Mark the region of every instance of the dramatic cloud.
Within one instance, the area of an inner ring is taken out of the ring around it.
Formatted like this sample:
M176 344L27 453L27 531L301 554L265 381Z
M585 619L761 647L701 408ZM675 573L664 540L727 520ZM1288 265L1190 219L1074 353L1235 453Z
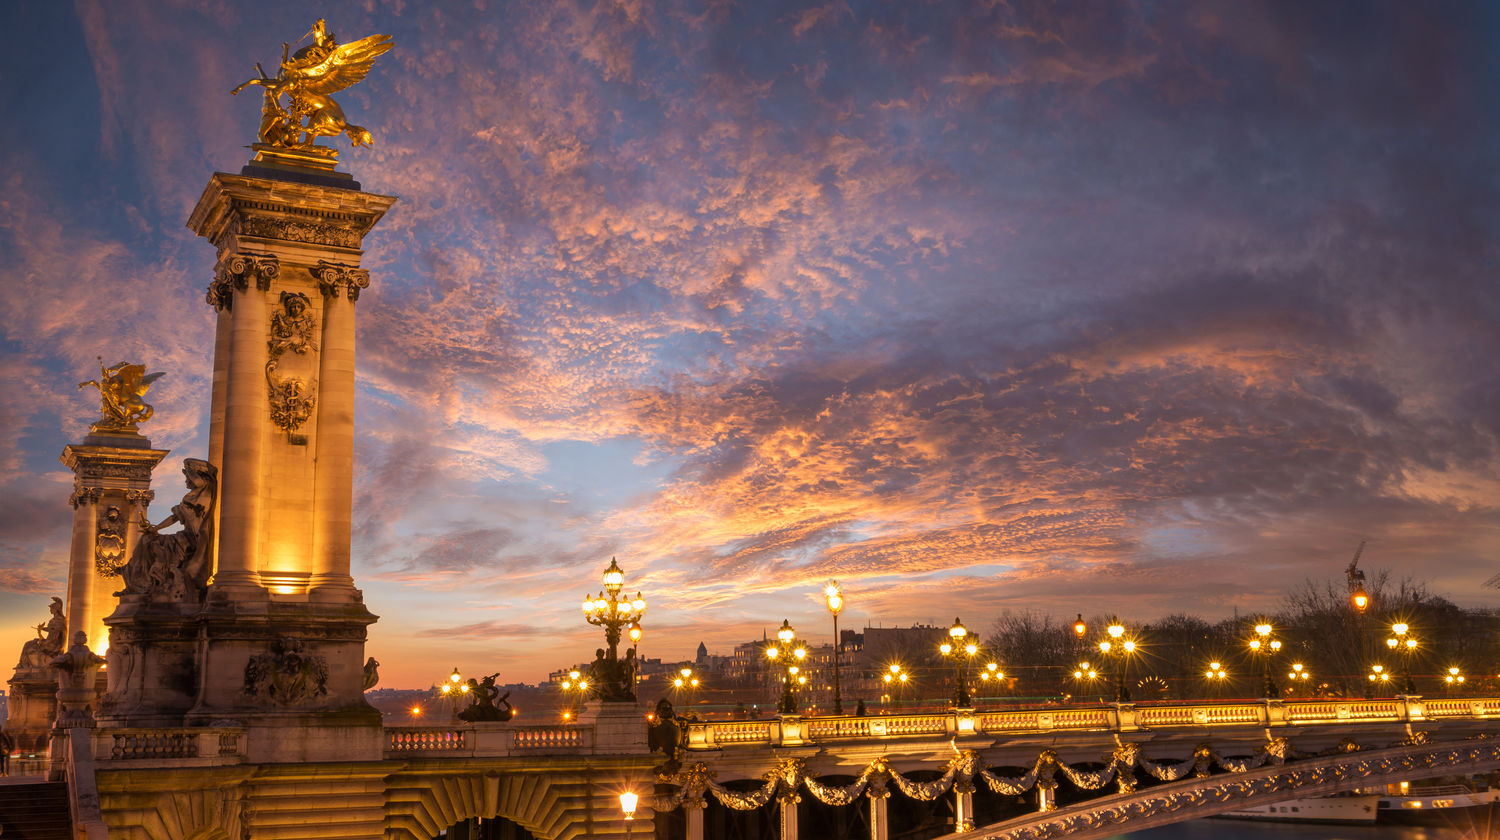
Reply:
M1417 576L1464 604L1495 604L1483 582L1500 554L1500 253L1500 116L1485 105L1500 75L1485 37L1500 21L1488 4L1087 4L956 2L926 4L577 2L367 6L328 20L342 38L390 32L398 46L339 101L376 139L343 159L365 188L401 198L365 245L374 284L361 299L354 572L376 614L370 645L392 686L430 683L436 639L468 670L527 680L588 657L599 641L576 610L613 554L649 600L648 655L689 656L700 637L724 647L781 621L819 627L818 585L833 576L847 584L850 622L987 621L1000 610L1101 611L1151 618L1190 601L1209 613L1274 608L1288 584L1336 575L1362 538L1367 564ZM95 375L97 356L138 359L169 374L153 390L152 441L175 452L157 475L158 508L174 499L179 459L205 451L212 320L201 299L214 254L181 225L212 170L238 171L258 118L258 99L225 95L310 23L299 5L182 2L7 8L8 78L44 60L56 71L6 91L0 217L3 406L0 608L17 647L39 595L60 591L71 511L57 452L83 434L94 405L72 386Z

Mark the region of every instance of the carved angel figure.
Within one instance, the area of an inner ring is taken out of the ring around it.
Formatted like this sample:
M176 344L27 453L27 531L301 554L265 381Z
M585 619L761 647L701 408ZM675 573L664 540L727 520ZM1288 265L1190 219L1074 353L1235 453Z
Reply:
M140 423L150 419L154 409L142 399L154 381L165 374L161 372L146 374L144 365L121 362L106 369L99 356L101 375L99 379L79 383L78 389L94 386L101 394L101 419L92 426L96 430L119 430L134 431Z
M260 85L265 93L259 136L260 142L275 147L303 150L324 148L315 145L316 138L347 133L353 146L372 144L372 136L366 128L347 123L340 105L329 96L362 80L378 57L392 48L391 35L374 35L346 44L339 44L333 34L327 31L325 21L320 17L306 37L311 36L314 42L288 57L290 45L284 44L279 73L271 78L256 64L260 78L250 79L230 92L235 95L249 85Z

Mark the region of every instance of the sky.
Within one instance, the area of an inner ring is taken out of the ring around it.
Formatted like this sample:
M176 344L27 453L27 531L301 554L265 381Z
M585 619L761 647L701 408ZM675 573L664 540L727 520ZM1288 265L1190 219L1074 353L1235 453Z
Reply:
M213 313L202 301L216 255L184 225L211 172L239 172L259 121L260 96L227 94L324 16L341 42L390 33L396 47L338 101L375 144L341 153L341 169L399 202L364 243L373 285L359 300L354 574L378 621L367 644L388 687L428 686L453 667L525 682L588 658L603 641L578 610L613 555L648 602L643 656L689 658L701 640L718 653L789 620L814 642L832 634L819 590L836 578L847 593L842 626L966 623L979 630L1008 610L1150 619L1183 610L1211 617L1270 610L1303 581L1338 579L1362 539L1365 567L1417 578L1463 606L1500 607L1483 582L1500 570L1500 106L1500 5L1480 2L653 2L327 2L7 2L0 17L0 389L0 660L10 662L66 581L71 475L56 459L97 418L97 401L73 386L120 357L163 371L143 433L172 453L156 472L155 521L180 497L180 459L206 456Z

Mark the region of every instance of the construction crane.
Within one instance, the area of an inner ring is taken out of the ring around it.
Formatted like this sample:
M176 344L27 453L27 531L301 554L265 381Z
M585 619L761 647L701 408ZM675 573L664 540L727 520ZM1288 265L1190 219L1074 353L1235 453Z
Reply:
M1349 591L1351 595L1361 589L1365 578L1364 570L1358 569L1357 564L1368 540L1362 540L1357 549L1346 571ZM1500 574L1495 577L1500 578Z

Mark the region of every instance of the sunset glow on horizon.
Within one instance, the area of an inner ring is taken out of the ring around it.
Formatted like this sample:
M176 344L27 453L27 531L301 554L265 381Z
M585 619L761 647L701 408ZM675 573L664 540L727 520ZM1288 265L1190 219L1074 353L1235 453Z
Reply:
M630 3L349 4L320 10L338 35L392 34L396 46L341 102L375 145L341 151L340 170L398 202L364 243L372 284L359 300L353 576L377 622L367 643L386 687L427 687L454 669L528 683L592 658L603 637L578 612L613 556L647 601L643 656L689 659L701 640L716 654L789 622L813 645L832 635L824 586L839 582L844 629L964 620L979 635L1005 610L1146 620L1171 613L1269 613L1302 581L1338 578L1362 539L1363 567L1415 578L1463 606L1500 606L1500 592L1481 585L1500 569L1500 159L1493 4L1088 3L1065 13L1050 3ZM148 394L156 414L141 430L170 454L155 472L153 522L181 498L181 459L206 456L214 315L203 299L215 253L183 224L212 172L239 172L257 129L259 95L227 95L311 22L303 4L80 3L7 6L5 99L0 299L4 312L0 457L0 666L8 668L66 582L72 474L56 460L97 415L97 401L75 388L105 356L167 372Z

